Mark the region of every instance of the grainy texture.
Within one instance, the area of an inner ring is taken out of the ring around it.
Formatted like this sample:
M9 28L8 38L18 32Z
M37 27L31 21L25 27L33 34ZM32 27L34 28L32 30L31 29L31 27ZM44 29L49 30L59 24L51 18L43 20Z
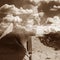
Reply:
M40 41L38 38L33 37L32 40L32 48L33 46L32 50L33 48L32 53L32 60L60 60L60 50L56 51L52 48L50 47L44 46Z

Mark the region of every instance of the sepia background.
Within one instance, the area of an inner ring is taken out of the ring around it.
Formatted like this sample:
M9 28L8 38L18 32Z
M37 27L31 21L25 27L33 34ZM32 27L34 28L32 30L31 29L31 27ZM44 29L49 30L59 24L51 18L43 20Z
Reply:
M11 24L9 29L7 30L5 34L7 33L8 35L10 31L11 30L13 29L13 33L15 33L19 36L16 36L21 38L21 41L20 41L22 45L27 48L28 48L29 51L31 56L30 57L25 55L23 60L60 60L60 0L0 0L0 32L1 32L0 34L4 32L2 31L6 31L4 30L10 25L8 24L13 23L14 25L14 30L12 27L13 25ZM23 44L26 42L27 44L26 40L30 40L29 39L31 40L27 42L30 43L28 47L26 47L27 46ZM22 54L21 52L20 56Z

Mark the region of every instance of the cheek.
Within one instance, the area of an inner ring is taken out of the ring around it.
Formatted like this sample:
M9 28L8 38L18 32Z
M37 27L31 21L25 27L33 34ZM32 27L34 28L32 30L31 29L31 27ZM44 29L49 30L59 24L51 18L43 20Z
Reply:
M21 39L20 39L22 44L23 44L24 47L27 43L27 41L31 40L31 39L30 35L29 37L27 36L25 37L21 37Z

